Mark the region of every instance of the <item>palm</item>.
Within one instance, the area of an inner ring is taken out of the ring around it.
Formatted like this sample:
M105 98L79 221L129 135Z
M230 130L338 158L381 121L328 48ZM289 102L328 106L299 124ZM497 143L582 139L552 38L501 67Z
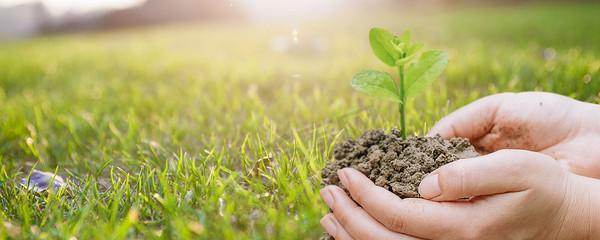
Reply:
M557 95L546 93L521 93L517 94L501 94L481 99L457 111L441 121L433 130L438 130L446 137L457 136L469 138L481 153L488 153L503 149L521 149L539 152L549 155L561 162L562 166L575 173L600 179L600 148L591 146L600 144L600 126L595 122L594 111L589 110L590 105ZM472 124L465 124L468 118Z

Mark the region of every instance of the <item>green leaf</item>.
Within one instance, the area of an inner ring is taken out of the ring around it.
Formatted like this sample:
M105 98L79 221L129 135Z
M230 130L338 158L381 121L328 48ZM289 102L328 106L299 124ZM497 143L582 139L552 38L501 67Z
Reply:
M395 66L395 62L400 56L400 55L393 45L393 41L396 37L391 33L386 30L379 28L372 28L369 33L369 38L371 47L374 54L384 63L390 66Z
M409 55L409 56L414 54L423 48L424 44L422 43L415 43L413 44L409 47L407 51L407 55Z
M399 95L394 81L390 75L384 72L377 71L371 70L365 70L355 75L352 79L351 85L355 89L380 98L396 102L401 102L401 99Z
M408 31L403 32L399 37L399 40L404 43L407 44L409 44L411 36L410 32Z
M406 88L406 96L414 96L421 92L425 87L438 78L445 68L448 62L448 57L447 53L439 51L427 51L422 54L414 63L408 66L406 73L405 90Z

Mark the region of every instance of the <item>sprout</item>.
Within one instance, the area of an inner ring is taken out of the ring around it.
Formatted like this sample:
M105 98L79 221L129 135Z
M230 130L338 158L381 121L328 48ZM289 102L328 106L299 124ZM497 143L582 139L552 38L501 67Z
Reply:
M398 69L398 81L394 80L391 75L385 72L373 70L368 70L362 71L355 75L352 80L352 86L356 89L371 95L398 103L401 122L401 132L403 139L406 139L405 114L405 105L407 96L414 96L419 93L442 73L448 62L448 56L445 52L433 50L422 52L423 44L410 42L410 32L404 32L401 36L397 36L381 28L372 28L369 33L370 44L374 54L385 64Z

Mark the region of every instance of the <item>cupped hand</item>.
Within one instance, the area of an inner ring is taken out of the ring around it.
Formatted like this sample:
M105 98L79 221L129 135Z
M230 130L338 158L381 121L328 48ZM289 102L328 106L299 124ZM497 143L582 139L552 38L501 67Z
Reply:
M438 134L445 138L456 137L467 137L481 153L488 153L503 149L520 149L538 152L546 154L557 160L565 168L572 172L585 176L600 178L600 106L588 103L581 102L556 94L537 92L526 92L522 93L506 93L494 95L480 99L454 112L440 120L430 131L429 135Z
M408 198L404 200L376 185L358 171L348 168L338 171L342 184L350 191L352 199L346 195L343 190L336 186L328 186L321 191L321 196L333 212L325 216L321 221L326 230L337 239L412 239L416 238L433 239L590 239L600 234L600 180L576 175L563 170L557 162L547 155L523 150L502 150L487 155L469 159L462 159L439 168L426 177L419 187L419 192L425 199Z

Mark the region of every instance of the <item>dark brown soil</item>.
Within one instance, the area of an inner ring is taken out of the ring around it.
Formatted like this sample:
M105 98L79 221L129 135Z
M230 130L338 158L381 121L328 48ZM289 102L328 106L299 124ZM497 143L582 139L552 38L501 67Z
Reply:
M389 134L381 130L366 131L358 140L347 140L336 145L334 149L334 155L335 161L328 164L322 171L323 185L337 185L342 187L337 174L337 170L347 167L355 168L370 178L375 184L388 190L403 198L413 198L420 197L417 190L420 181L429 173L441 166L459 159L478 156L478 154L466 138L453 138L449 140L443 139L439 136L431 137L412 137L402 141L399 130L391 130Z

